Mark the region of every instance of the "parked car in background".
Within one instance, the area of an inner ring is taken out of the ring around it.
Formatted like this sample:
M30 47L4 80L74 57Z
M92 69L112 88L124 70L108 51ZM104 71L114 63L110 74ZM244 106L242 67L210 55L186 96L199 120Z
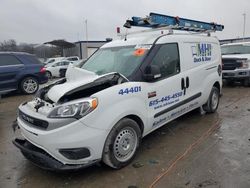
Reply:
M56 61L59 61L64 59L64 57L59 57L55 58L49 58L43 63L47 65L48 64L50 64Z
M62 61L58 61L45 65L46 72L46 76L49 78L55 77L59 77L60 76L59 74L59 70L63 68L63 69L67 69L68 65L73 62L66 60L60 60Z
M75 67L79 67L79 68L83 66L83 65L87 60L88 59L84 59L77 61L73 62L73 64ZM59 76L61 77L65 77L66 72L68 67L66 68L60 68L59 72Z
M250 42L243 42L239 43L234 43L222 45L221 50L222 48L222 66L223 72L222 70L223 75L223 79L227 81L229 84L233 84L235 81L239 81L246 86L250 86Z
M49 58L43 63L46 64L50 64L55 62L58 61L66 60L71 61L79 61L79 57L77 56L70 56L68 57L63 57Z
M69 57L65 57L66 60L71 61L79 61L80 60L78 56L71 56Z
M0 52L0 94L2 94L7 93L11 91L18 90L26 94L31 94L35 93L38 89L40 84L46 83L48 79L45 74L45 69L43 64L33 55L27 53L15 52Z
M84 65L87 60L88 59L82 59L76 62L75 61L73 65L80 68Z

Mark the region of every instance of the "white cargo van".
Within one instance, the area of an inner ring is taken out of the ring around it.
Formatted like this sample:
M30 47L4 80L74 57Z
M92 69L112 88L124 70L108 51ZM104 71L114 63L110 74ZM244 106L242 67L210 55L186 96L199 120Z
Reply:
M118 40L113 41L104 45L80 68L69 66L66 77L40 90L33 100L20 105L17 121L24 139L16 139L12 142L21 150L24 156L42 168L62 170L82 168L97 162L101 161L113 168L118 169L124 167L133 160L143 137L158 128L186 113L199 107L210 113L215 112L218 106L222 83L221 72L221 54L219 42L215 37L197 34L175 34L171 32L166 34L158 33L151 34L142 32L136 35L130 35Z

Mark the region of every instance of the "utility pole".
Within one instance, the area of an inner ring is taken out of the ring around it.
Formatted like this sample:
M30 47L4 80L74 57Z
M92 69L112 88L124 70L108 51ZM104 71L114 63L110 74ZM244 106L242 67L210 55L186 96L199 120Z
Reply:
M86 39L86 53L87 53L85 58L88 58L88 32L87 19L84 20L85 25L85 29Z
M88 46L88 32L87 19L85 21L85 28L86 32L85 30L86 34L86 42Z
M246 20L246 13L243 13L244 20L243 29L243 42L245 39L245 34Z

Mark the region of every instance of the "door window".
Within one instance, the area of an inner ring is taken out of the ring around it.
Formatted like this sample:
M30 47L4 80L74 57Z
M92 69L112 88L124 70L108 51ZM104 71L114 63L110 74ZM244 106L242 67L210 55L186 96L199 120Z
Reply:
M157 65L159 68L161 72L161 78L165 78L179 73L180 71L180 63L178 46L176 43L172 43L170 44L162 44L160 48L156 54L153 58L151 62L152 65Z
M74 57L70 58L66 58L70 61L77 61L79 59L77 57Z
M4 66L17 65L22 64L17 58L11 55L0 55L0 66Z
M64 61L64 63L63 61L61 65L69 65L70 62L66 61Z
M38 58L32 55L23 55L22 57L29 61L29 63L34 64L42 64L41 60L40 62Z
M60 66L61 64L61 62L54 64L54 67Z

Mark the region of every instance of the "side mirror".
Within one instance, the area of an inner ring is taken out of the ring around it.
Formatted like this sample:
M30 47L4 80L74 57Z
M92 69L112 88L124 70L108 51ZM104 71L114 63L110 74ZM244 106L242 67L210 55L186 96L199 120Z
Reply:
M159 66L155 65L150 65L146 67L143 75L145 80L149 82L153 81L161 77L161 72Z

